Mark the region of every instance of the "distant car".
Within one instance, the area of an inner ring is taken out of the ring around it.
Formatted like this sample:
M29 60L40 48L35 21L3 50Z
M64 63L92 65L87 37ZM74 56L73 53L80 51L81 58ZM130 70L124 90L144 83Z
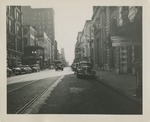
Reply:
M56 61L55 64L55 70L57 71L58 70L62 70L63 72L63 65L61 61Z
M22 74L22 72L20 68L21 67L14 67L12 70L14 75L18 75Z
M7 67L7 77L12 76L13 72L10 68Z
M78 67L77 70L77 75L76 73L77 77L78 78L79 78L83 76L88 76L94 78L95 78L95 76L96 72L93 70L93 66L92 63L84 61L83 61L81 62L80 62Z

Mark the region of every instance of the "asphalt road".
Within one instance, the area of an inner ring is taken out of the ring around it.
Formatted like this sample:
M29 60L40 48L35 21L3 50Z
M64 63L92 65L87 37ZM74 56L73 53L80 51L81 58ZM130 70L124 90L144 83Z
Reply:
M72 72L70 68L65 68L65 70L64 71L60 71L48 70L35 73L8 78L7 92L8 92L16 87L16 88L20 85L25 85L23 84L29 83L35 80L39 80L38 84L34 85L34 84L28 88L25 89L19 92L15 92L12 94L7 95L7 110L8 110L13 113L15 109L14 105L20 104L20 105L24 102L20 102L26 100L30 98L39 91L46 86L51 82L52 82L52 79L56 78L59 76L63 76L63 79L59 82L48 96L47 98L38 109L39 110L31 113L36 114L118 114L141 114L142 112L142 105L138 103L131 100L119 93L107 86L101 83L101 81L97 79L92 79L86 78L78 79L74 73ZM16 108L18 107L17 105Z
M89 78L77 79L77 78L75 74L70 74L72 75L66 75L64 78L55 88L48 99L46 100L45 105L42 106L38 113L41 114L141 114L142 112L142 108L141 104L136 103L127 98L109 87L108 87L104 85L98 80L88 79Z

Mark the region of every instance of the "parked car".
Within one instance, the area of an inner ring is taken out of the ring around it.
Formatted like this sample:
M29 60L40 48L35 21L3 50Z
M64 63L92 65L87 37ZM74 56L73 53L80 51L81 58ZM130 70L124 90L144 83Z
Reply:
M31 65L30 68L31 66L32 72L39 72L40 70L40 68L39 67L35 65Z
M20 68L21 67L14 67L12 70L14 75L18 75L22 74L22 72Z
M85 61L81 61L79 64L78 68L77 69L77 78L79 78L83 76L87 76L86 77L88 76L94 78L95 78L96 71L93 70L93 66L92 63Z
M30 66L32 70L32 72L39 72L41 70L39 64L33 64Z
M7 77L12 76L13 72L10 68L7 67Z
M30 65L21 65L19 66L21 70L22 75L23 74L31 73L32 71L32 69L28 66Z
M77 72L77 69L79 65L79 63L74 63L72 66L72 70L75 72Z

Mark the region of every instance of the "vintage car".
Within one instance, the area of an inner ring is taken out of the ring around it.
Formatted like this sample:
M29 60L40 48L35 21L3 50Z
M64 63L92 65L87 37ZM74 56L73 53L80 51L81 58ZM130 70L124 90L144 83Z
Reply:
M22 74L22 72L20 68L21 67L14 67L12 70L14 75L18 75Z
M73 63L72 68L73 71L76 72L77 72L77 69L79 65L79 63Z
M55 62L55 71L60 70L62 70L62 72L64 68L62 62L63 61L57 60Z
M32 72L39 72L40 71L40 67L39 64L34 64L29 67L32 69Z
M9 68L7 66L7 77L12 76L13 75L13 71Z
M77 78L79 78L83 76L94 78L95 78L95 76L96 72L93 70L93 66L92 63L84 61L83 61L81 62L80 62L78 67L77 70Z

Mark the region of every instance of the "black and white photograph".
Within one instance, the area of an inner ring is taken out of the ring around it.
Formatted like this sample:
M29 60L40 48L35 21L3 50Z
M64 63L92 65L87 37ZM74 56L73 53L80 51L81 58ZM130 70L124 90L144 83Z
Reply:
M80 15L80 13L70 13L70 10L66 10L57 16L57 11L53 8L35 8L31 6L6 6L7 8L6 14L7 38L7 113L10 114L67 114L142 114L142 6L92 6L84 18L84 14ZM76 20L72 20L75 18L69 18L70 14L76 14L73 16L79 16L77 25L73 25ZM68 18L73 22L66 23L61 20L63 15L66 22ZM58 43L67 43L69 40L69 45ZM60 27L57 27L57 22L59 22ZM77 26L81 28L77 31ZM58 44L63 47L58 48ZM58 32L55 31L59 28Z
M52 2L42 3L38 2L35 4L23 4L20 2L13 4L9 3L1 6L6 9L3 15L2 25L5 26L3 30L5 34L4 43L5 54L1 58L4 62L5 79L3 83L5 99L4 106L5 116L15 116L17 119L17 115L34 115L34 119L44 115L50 116L56 115L61 117L66 116L84 116L82 115L91 116L122 116L126 117L128 115L135 118L140 116L142 118L147 111L145 101L149 102L147 87L148 89L147 81L145 76L149 73L143 69L146 67L145 52L146 47L145 32L145 26L144 19L146 15L145 13L145 9L142 4L105 4L95 4L91 2L83 0L82 5L78 0L73 2L65 0L65 2L55 3L49 4ZM39 119L39 122L51 122L50 118L44 121Z

